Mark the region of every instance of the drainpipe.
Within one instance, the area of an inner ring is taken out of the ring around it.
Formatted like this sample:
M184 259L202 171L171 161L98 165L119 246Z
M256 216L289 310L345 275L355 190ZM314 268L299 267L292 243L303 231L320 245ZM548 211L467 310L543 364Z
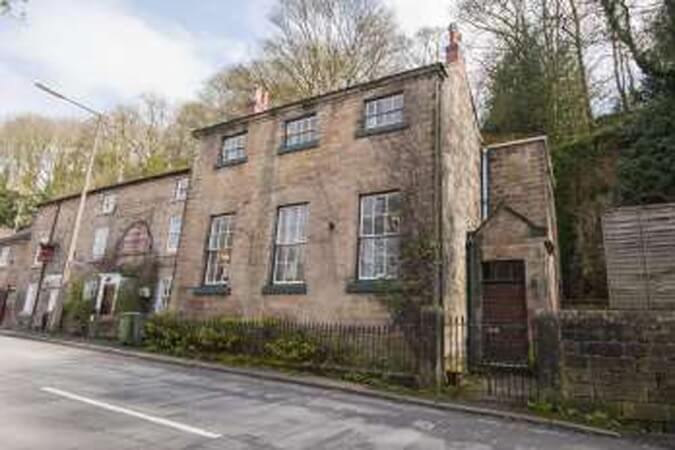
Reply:
M437 270L435 286L436 308L435 318L436 338L435 373L437 394L439 394L443 383L444 361L444 318L445 314L444 307L444 291L446 268L444 235L443 230L443 210L442 147L441 142L443 129L441 117L442 111L442 78L437 78L435 83L434 114L434 153L435 157L434 178L435 204L436 210L435 225L438 242L438 256L441 262L437 264Z

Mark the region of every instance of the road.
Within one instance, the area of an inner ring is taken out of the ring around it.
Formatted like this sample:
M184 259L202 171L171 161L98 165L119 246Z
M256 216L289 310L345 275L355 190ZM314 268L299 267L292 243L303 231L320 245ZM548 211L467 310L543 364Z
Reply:
M189 369L40 342L0 336L0 450L32 449L192 449L472 449L613 449L653 448L630 442L468 414L442 411L313 388L195 369Z

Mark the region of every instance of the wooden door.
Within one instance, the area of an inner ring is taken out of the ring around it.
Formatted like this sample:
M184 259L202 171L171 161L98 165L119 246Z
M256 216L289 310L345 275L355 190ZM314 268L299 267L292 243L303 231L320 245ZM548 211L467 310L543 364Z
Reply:
M482 358L484 363L516 365L526 365L528 361L529 344L526 299L525 266L524 261L491 261L483 263L483 286L482 337Z

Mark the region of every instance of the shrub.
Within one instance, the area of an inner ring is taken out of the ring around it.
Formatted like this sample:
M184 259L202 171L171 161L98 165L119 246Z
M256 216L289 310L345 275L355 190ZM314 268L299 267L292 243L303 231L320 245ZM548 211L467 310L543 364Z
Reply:
M322 358L324 352L321 351L319 344L302 333L297 332L295 333L281 336L264 345L266 355L277 360L297 363L310 362L318 363L323 362L324 358Z
M90 317L93 312L93 302L83 299L83 280L76 280L71 285L64 305L63 316L65 325L67 329L77 335L87 335Z
M160 314L152 317L145 323L145 345L149 350L180 356L190 355L208 359L216 359L224 355L242 355L267 358L278 362L301 363L321 363L326 361L327 351L317 341L301 331L292 331L285 329L279 322L271 320L257 321L242 321L237 319L225 318L203 321L194 321L182 319L173 314Z

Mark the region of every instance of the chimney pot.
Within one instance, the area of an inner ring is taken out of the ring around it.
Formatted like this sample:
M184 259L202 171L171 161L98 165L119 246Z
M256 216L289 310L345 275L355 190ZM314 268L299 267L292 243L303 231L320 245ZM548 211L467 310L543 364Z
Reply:
M269 109L269 92L259 85L255 90L255 94L253 104L253 112L256 113L262 112Z
M461 46L462 36L456 23L451 23L448 29L449 43L446 49L446 64L452 64L461 61L462 57L461 52Z

